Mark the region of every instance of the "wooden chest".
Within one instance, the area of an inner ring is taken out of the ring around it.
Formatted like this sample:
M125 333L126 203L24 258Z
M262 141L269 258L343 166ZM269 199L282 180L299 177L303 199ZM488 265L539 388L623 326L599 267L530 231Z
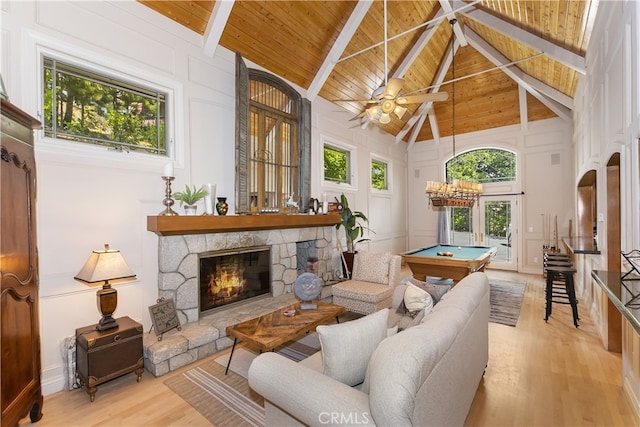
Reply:
M137 381L140 381L144 370L143 351L143 330L142 325L128 317L117 318L118 327L105 331L97 331L96 324L76 329L76 354L77 372L81 382L85 386L92 402L94 401L98 385L125 374L133 372L137 373Z

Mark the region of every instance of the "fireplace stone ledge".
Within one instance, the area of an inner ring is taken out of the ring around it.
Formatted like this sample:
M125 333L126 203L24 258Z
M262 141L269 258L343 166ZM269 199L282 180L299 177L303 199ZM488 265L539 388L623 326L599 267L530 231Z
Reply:
M174 329L164 334L162 340L158 341L157 334L150 332L144 335L143 343L144 365L147 371L157 377L164 375L189 364L193 363L232 346L233 340L226 336L226 327L273 311L295 303L296 299L293 294L289 293L276 297L267 297L252 301L237 307L233 307L210 314L194 322L182 325L180 330Z

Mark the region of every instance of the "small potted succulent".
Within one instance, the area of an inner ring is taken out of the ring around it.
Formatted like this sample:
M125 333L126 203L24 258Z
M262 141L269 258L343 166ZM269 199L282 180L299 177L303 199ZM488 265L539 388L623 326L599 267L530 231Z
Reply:
M183 206L184 204L185 215L196 215L197 208L196 203L200 200L204 198L207 193L206 189L203 187L196 189L195 185L191 187L185 184L185 190L181 192L177 192L173 194L174 199L180 201L180 205Z

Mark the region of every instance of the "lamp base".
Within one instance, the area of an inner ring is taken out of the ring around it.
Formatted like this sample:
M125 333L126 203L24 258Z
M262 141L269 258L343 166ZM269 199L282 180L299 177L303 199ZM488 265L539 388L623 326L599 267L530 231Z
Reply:
M101 331L109 330L114 328L118 328L118 324L114 318L110 315L106 315L101 318L99 322L96 326L96 330Z
M117 306L117 290L111 287L111 285L107 281L100 290L97 291L97 301L99 310L102 315L102 317L96 327L97 331L103 331L118 327L118 324L112 316Z

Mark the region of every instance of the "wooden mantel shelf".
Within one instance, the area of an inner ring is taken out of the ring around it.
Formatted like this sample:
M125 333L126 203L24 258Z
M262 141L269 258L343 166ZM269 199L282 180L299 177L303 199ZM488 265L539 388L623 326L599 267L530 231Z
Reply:
M147 216L147 230L163 236L216 233L261 230L331 226L341 222L341 216L335 212L324 215L307 215L299 214L293 215L279 214L210 216Z

